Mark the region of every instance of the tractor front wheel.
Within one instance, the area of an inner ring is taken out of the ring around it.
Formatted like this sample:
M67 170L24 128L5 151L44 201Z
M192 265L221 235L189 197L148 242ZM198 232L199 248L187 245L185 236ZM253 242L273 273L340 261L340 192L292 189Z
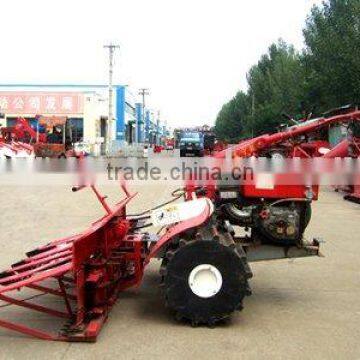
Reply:
M243 298L250 293L248 281L252 274L246 260L245 254L241 254L233 247L224 245L217 241L198 240L189 242L168 253L163 265L165 294L168 307L175 312L177 319L184 319L190 321L193 325L204 324L213 325L217 322L227 318L236 310L241 310Z

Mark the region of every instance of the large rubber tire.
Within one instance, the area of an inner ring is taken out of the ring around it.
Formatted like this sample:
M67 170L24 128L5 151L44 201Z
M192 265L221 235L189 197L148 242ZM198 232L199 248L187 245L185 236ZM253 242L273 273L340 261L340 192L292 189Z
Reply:
M242 302L245 296L250 294L250 290L248 284L248 280L252 275L251 271L246 261L246 257L244 253L240 255L235 248L221 244L215 240L198 240L188 242L187 244L179 247L175 252L171 252L170 258L164 259L166 271L164 277L164 284L166 301L168 306L175 314L177 319L184 319L190 321L192 325L205 324L212 325L230 316L233 311L242 309ZM201 297L195 294L191 288L189 282L189 278L192 271L200 265L211 265L217 269L220 273L222 278L222 283L221 287L215 295L207 298Z

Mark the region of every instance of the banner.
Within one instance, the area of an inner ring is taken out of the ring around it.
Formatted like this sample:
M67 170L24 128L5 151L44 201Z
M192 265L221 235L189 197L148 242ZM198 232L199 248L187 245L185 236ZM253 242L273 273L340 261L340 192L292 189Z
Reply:
M15 114L19 115L24 114L40 115L47 114L83 114L83 94L76 92L30 92L32 91L24 92L6 92L0 91L0 112L7 114Z

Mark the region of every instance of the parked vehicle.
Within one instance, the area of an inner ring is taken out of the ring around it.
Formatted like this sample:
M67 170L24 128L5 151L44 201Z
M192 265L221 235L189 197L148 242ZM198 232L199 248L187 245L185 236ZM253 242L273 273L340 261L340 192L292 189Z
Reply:
M204 157L204 137L202 133L200 132L184 132L181 137L180 142L180 157L185 157L188 155L192 155L200 157Z

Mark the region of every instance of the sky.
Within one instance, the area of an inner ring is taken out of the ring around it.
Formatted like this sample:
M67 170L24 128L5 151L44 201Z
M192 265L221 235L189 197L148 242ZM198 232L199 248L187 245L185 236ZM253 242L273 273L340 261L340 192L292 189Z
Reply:
M121 45L116 54L114 82L128 85L137 93L137 88L148 87L151 93L147 100L149 107L160 111L161 116L171 127L208 124L212 125L222 105L233 97L237 91L246 89L246 73L266 50L271 43L281 38L301 49L303 45L302 28L313 4L320 4L320 0L119 0L86 1L79 0L1 0L1 13L0 83L107 83L108 57L103 45L111 42Z

